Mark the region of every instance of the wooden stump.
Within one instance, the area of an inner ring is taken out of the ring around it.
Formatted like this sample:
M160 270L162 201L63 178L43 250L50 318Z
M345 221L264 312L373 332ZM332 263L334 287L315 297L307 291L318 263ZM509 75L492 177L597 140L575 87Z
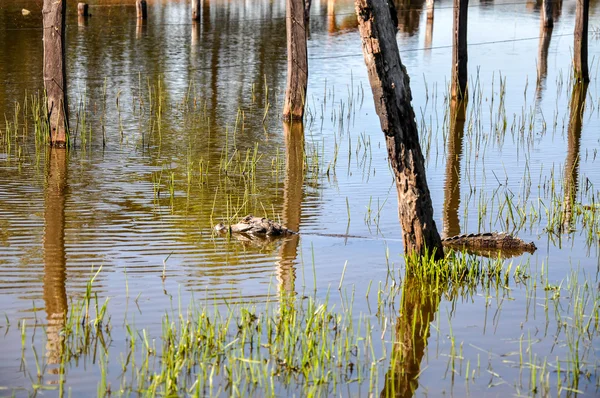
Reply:
M286 20L287 42L287 79L286 94L284 102L283 115L283 119L287 121L292 120L303 120L307 86L308 70L306 35L304 20L304 0L286 0Z
M468 0L453 0L454 7L453 14L453 41L452 60L451 95L452 98L462 99L467 97L467 82L468 84L467 67L468 58L467 49L467 22Z
M68 120L68 109L66 79L65 46L65 28L66 0L44 0L43 9L43 38L44 54L43 75L50 135L50 146L63 147L67 146Z
M305 27L308 27L310 22L310 12L312 0L305 0L305 9L304 13Z
M543 25L545 28L549 28L553 27L554 21L554 14L553 10L554 6L554 1L552 0L543 0L542 15Z
M589 0L576 0L576 21L574 33L574 77L577 82L589 82L588 61L588 30L589 8Z
M140 19L147 19L147 4L146 0L137 0L136 3L136 10L137 18Z
M433 20L434 18L434 0L428 0L426 1L427 13L427 19L429 20Z
M199 21L201 16L201 0L192 0L191 7L192 5L192 20L195 21Z
M88 9L89 10L88 4L84 3L78 3L78 16L81 17L88 17L89 15Z
M427 15L425 35L425 39L424 48L427 50L431 49L432 43L433 32L434 12L434 4L433 0L427 0Z
M381 128L385 135L389 160L394 174L398 197L399 216L402 228L404 247L406 255L415 252L419 254L434 253L437 260L443 258L443 250L440 237L433 216L433 210L426 178L424 160L419 142L418 132L413 109L411 103L412 98L408 75L400 59L390 7L385 2L378 0L356 0L356 11L358 19L364 57L374 97L375 107L380 119Z

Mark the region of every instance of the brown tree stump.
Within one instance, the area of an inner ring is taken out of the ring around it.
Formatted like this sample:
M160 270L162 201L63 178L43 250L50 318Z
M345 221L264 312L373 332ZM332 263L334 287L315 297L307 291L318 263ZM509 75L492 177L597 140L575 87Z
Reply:
M283 112L283 119L288 121L291 120L303 120L307 87L308 71L308 66L306 36L304 13L305 11L304 0L286 0L286 20L287 42L287 81Z
M468 57L467 48L467 24L468 0L453 0L454 7L453 14L453 38L452 61L451 94L452 98L462 99L467 97L467 85L468 81L467 70Z
M415 252L421 255L435 252L435 258L439 259L443 257L443 250L440 237L433 216L433 210L426 178L424 160L419 142L418 132L411 102L412 98L409 82L409 77L401 61L395 35L396 30L392 18L390 6L381 0L356 0L356 11L358 19L364 57L374 97L375 107L380 119L381 128L385 135L389 159L394 173L398 197L399 216L402 227L405 254Z
M146 0L137 0L136 3L136 14L138 19L147 19L147 4Z
M576 0L576 21L574 33L574 76L576 81L581 82L589 82L588 62L588 30L589 8L589 0Z
M63 147L67 146L68 118L68 109L66 79L65 46L65 30L66 0L44 0L43 7L43 37L44 55L43 74L50 134L50 146Z
M201 0L192 0L191 6L192 8L192 20L195 21L199 21L201 16Z

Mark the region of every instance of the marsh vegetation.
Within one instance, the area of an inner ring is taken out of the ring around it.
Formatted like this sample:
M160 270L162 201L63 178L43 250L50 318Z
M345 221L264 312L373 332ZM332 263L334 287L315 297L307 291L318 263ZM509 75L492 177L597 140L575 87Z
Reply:
M48 128L43 109L40 10L37 1L19 0L0 6L0 48L11 57L0 57L0 114L4 115L0 134L0 396L42 395L345 396L481 395L594 396L599 394L600 328L600 167L600 97L598 89L598 2L590 2L590 84L574 84L571 59L575 2L560 2L551 36L540 34L540 3L486 2L470 4L468 102L453 103L450 92L452 2L435 2L435 19L427 18L425 2L398 3L399 51L410 76L413 101L436 223L443 237L468 232L505 231L537 244L537 252L515 257L448 251L442 260L403 254L395 187L364 64L352 1L313 1L308 46L310 76L304 122L282 123L286 60L285 2L206 1L199 22L192 22L188 1L148 1L148 22L136 25L134 5L122 1L90 0L90 18L80 25L72 12L67 17L71 150L58 152L47 146ZM212 225L236 221L247 213L268 217L302 233L263 244L213 234Z

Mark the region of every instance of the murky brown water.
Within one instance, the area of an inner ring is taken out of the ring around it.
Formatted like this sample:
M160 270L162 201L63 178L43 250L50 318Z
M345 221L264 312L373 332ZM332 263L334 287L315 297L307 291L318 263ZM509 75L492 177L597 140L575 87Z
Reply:
M374 286L387 278L389 263L402 267L402 247L394 187L364 65L352 1L314 1L310 28L308 114L305 124L287 129L279 120L286 73L284 1L210 1L199 23L191 23L187 1L149 1L149 21L139 26L131 1L90 1L92 18L79 23L73 2L69 2L67 64L75 148L66 155L36 148L33 133L23 134L23 118L19 116L20 136L0 148L0 311L6 318L0 324L0 394L26 395L33 385L21 363L21 324L26 322L28 343L52 360L64 310L83 294L93 269L102 268L93 285L100 298L109 297L113 324L134 317L136 325L159 337L163 313L180 301L263 302L278 289L325 298L339 282L344 264L348 260L343 286L355 291L355 311L378 317L376 297L364 298L371 280ZM537 244L537 253L506 261L506 267L526 267L535 280L498 295L482 288L467 298L456 295L434 296L424 312L424 322L435 325L417 355L418 394L482 395L525 394L512 355L525 335L537 360L568 361L572 352L559 332L548 327L571 314L568 300L553 313L543 309L550 285L567 287L575 276L597 290L600 264L598 218L600 125L598 79L600 5L592 0L590 15L590 82L580 123L570 123L572 88L569 82L575 2L562 2L551 37L539 38L540 5L533 2L473 2L469 10L469 62L471 97L464 122L451 123L446 98L451 58L452 3L436 2L433 22L427 20L424 1L406 3L400 13L398 40L403 61L409 72L438 228L448 234L505 229ZM0 0L0 112L12 126L16 104L42 89L41 0ZM249 213L268 215L302 234L264 247L212 236L212 224ZM588 396L598 395L600 348L595 327L590 343L579 348L584 363L578 389ZM449 334L464 347L463 357L490 373L467 383L448 372ZM69 366L67 384L75 396L94 393L99 375L93 359ZM558 232L550 220L568 191L575 199L572 228ZM389 359L381 362L378 391L384 390ZM126 334L115 326L112 347L122 347ZM600 303L586 302L586 312L593 317ZM365 238L326 237L322 233L358 235ZM398 304L383 316L393 320L398 316ZM35 368L32 350L26 350L28 368ZM55 382L57 375L47 374L42 383ZM350 384L348 394L366 393ZM33 325L47 325L48 345L42 330ZM381 345L392 341L390 327ZM119 371L116 359L112 376L116 381ZM556 372L549 384L556 386Z

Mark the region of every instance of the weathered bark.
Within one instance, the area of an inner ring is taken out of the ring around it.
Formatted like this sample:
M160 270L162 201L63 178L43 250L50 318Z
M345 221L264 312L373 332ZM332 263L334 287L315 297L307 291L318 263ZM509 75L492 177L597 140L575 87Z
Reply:
M286 150L286 173L284 182L283 197L283 205L282 218L285 226L298 233L301 219L301 208L303 195L304 169L304 128L302 122L297 121L292 123L284 122L283 127ZM294 234L284 240L281 246L280 256L280 260L278 264L277 277L280 284L280 290L290 293L293 293L295 289L295 273L294 262L298 255L299 234Z
M67 143L68 121L68 109L66 79L65 46L65 28L66 0L44 0L43 9L43 23L44 63L43 67L44 87L46 92L47 114L50 132L50 146L65 147Z
M60 364L63 339L61 332L64 325L67 309L67 297L65 284L66 274L66 260L64 236L65 224L65 199L67 188L67 154L65 148L50 148L48 153L47 170L47 180L45 196L45 212L44 216L45 222L43 246L44 252L44 265L43 294L48 325L46 330L47 334L47 345L46 350L49 364Z
M542 23L545 28L549 28L553 27L554 23L554 14L553 10L554 6L554 0L543 0L542 15Z
M589 0L576 0L576 21L574 33L574 76L577 82L589 82L588 61L588 30L589 8Z
M302 120L304 113L306 93L307 89L308 67L306 33L304 21L304 0L286 0L287 59L288 57L287 70L287 79L286 94L284 102L283 115L284 120Z
M136 3L136 14L138 19L147 19L147 4L146 0L137 0Z
M431 286L424 284L407 270L403 283L402 298L400 314L396 321L395 339L390 364L390 368L386 374L384 384L380 397L412 398L419 384L418 377L421 371L420 366L424 356L430 331L430 324L435 318L443 292L439 285Z
M579 171L580 147L583 114L585 107L585 102L587 91L588 83L576 83L573 88L570 106L570 116L568 128L568 145L567 156L565 164L564 189L564 211L563 224L567 227L571 225L572 217L572 209L577 195Z
M191 6L192 8L192 20L195 21L199 21L201 17L201 9L200 4L201 6L201 1L199 0L192 0Z
M440 237L433 216L433 210L426 178L424 160L420 146L414 112L411 103L412 97L409 84L409 76L401 62L389 6L380 0L356 0L356 11L358 18L364 56L374 97L375 107L380 119L381 127L385 135L389 159L394 173L398 196L399 216L402 228L405 253L415 252L421 254L435 252L435 257L439 259L444 256Z
M88 12L89 9L88 4L84 3L78 3L78 16L84 17L88 17L89 13Z
M462 99L467 97L467 85L468 81L467 70L468 55L467 50L467 22L468 0L453 0L454 7L453 14L453 39L452 62L451 93L452 98Z
M444 235L448 237L460 234L460 225L458 213L460 205L460 187L462 146L464 133L465 115L467 103L463 100L451 100L450 109L450 127L448 141L446 172L446 177L444 193Z

